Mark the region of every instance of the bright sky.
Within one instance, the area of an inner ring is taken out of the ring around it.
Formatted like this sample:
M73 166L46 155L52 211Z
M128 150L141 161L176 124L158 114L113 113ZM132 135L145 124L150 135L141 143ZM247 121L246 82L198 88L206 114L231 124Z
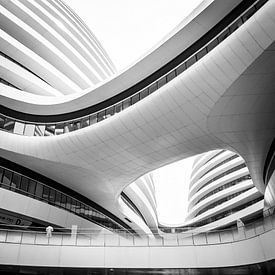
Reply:
M96 36L103 46L116 66L118 70L123 69L133 62L150 49L186 17L202 0L171 0L167 1L161 0L64 0L81 18L88 26Z
M147 52L182 21L202 0L165 0L95 0L64 0L81 18L93 32L106 50L118 70L128 67L132 63ZM183 223L187 208L187 199L189 182L189 178L192 161L188 160L184 160L166 167L156 170L153 176L155 180L159 220L163 225Z

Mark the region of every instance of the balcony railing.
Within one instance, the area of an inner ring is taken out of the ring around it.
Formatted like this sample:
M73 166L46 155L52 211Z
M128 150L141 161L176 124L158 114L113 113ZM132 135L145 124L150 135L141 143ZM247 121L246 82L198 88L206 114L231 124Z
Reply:
M22 227L18 227L20 230L11 229L7 226L2 225L0 231L0 243L11 243L22 244L54 246L97 246L101 247L110 246L135 246L155 247L176 246L198 246L231 243L241 241L256 237L275 228L275 221L274 208L264 211L264 217L252 223L224 230L220 230L205 232L193 230L192 234L187 232L181 233L175 233L158 235L146 234L133 235L125 231L118 234L111 234L106 232L93 231L86 229L79 229L77 233L59 232L53 232L51 237L47 237L45 231L41 232L37 231L22 230Z

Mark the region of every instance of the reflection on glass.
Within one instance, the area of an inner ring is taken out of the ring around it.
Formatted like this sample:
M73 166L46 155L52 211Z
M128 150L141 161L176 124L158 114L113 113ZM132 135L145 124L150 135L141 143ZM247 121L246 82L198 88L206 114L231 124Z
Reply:
M59 135L64 133L64 123L58 123L57 125L56 123L55 131L55 135Z
M115 105L115 112L118 113L121 111L122 111L122 102L121 102Z
M55 125L46 125L45 131L44 134L46 136L50 136L54 135L55 129Z
M81 122L81 128L85 128L85 127L89 126L89 117L86 117L82 119Z
M34 135L37 136L44 136L45 129L45 125L37 125L36 124L35 129Z
M128 98L124 100L123 103L123 110L127 108L131 105L130 98Z
M13 132L15 121L11 119L7 118L6 118L3 128L5 130L10 131L8 132Z

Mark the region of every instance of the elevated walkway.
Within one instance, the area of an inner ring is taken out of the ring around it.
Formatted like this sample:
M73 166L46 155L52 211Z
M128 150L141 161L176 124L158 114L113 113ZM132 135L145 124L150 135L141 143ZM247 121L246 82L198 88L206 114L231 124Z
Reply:
M45 232L17 231L4 229L0 230L0 263L4 265L27 266L72 267L111 268L205 268L239 266L265 262L275 259L275 248L274 244L275 234L275 215L271 214L263 219L243 227L226 230L203 233L191 233L167 234L157 238L152 235L145 235L140 237L122 233L115 236L96 232L83 231L73 235L66 233L54 233L51 238L47 238Z

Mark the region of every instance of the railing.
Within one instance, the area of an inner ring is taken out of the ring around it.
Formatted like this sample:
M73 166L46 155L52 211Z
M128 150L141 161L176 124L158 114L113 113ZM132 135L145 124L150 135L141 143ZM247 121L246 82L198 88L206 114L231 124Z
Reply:
M124 110L143 99L163 86L189 68L203 57L223 41L227 37L234 32L241 26L258 10L269 0L259 0L254 2L252 6L247 9L216 36L205 44L204 46L190 56L180 64L141 90L130 96L112 105L97 112L84 116L61 122L41 123L31 122L13 118L3 114L0 114L0 130L6 131L11 133L28 136L50 136L68 133L95 124Z
M21 230L13 230L5 228L0 229L0 243L13 243L31 245L71 246L97 246L101 247L108 246L114 246L118 247L129 246L161 247L170 246L196 246L220 244L230 243L250 239L272 230L275 228L275 221L274 208L264 212L265 217L250 224L238 227L222 230L202 232L194 230L190 233L165 234L161 235L146 234L132 235L126 232L121 232L117 234L111 234L104 232L92 231L88 229L82 229L75 233L67 233L53 232L51 237L46 237L46 232L42 232Z
M39 200L54 206L63 209L101 226L110 230L115 231L120 230L124 230L124 227L103 213L73 197L47 185L19 173L6 168L0 165L0 188L2 188L30 197L34 199Z

